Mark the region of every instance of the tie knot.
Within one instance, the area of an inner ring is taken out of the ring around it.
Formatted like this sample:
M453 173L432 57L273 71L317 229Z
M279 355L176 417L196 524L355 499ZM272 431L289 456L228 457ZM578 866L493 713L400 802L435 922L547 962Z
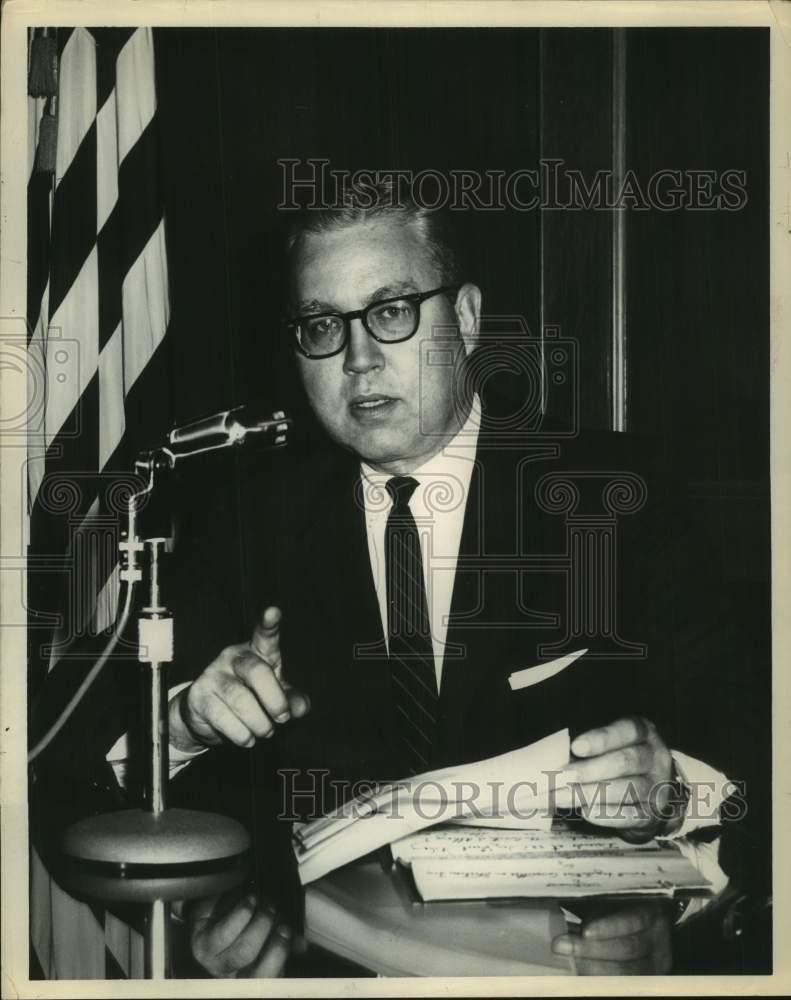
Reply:
M418 484L417 480L411 477L394 477L386 482L386 488L391 498L394 508L403 507L407 506Z

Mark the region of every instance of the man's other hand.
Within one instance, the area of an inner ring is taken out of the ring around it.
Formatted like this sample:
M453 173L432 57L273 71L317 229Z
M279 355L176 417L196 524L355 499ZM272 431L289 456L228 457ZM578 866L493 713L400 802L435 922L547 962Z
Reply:
M291 928L274 909L252 893L240 899L233 894L199 901L186 907L185 914L189 927L191 952L196 961L214 978L273 978L282 976L287 959L292 952L303 952L306 946L303 937L294 934Z
M171 699L169 710L170 742L177 749L188 752L226 742L242 747L252 747L258 739L271 737L277 725L305 715L311 706L308 697L292 687L283 677L279 632L281 613L277 607L267 607L256 627L250 642L226 647L190 686Z
M576 975L653 975L670 973L672 966L671 933L671 912L665 903L616 903L603 903L595 909L590 918L583 921L578 933L568 933L555 938L552 945L554 953L572 957Z
M605 727L592 729L576 737L570 745L573 757L564 776L572 782L571 786L557 791L554 804L556 808L577 808L587 821L598 826L610 827L628 839L633 835L649 837L664 829L672 794L672 757L653 723L646 719L635 716L620 719Z

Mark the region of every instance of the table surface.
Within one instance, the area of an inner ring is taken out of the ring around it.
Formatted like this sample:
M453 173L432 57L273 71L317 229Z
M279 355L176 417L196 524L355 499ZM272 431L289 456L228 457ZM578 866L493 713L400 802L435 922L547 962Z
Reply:
M309 946L307 952L290 959L284 974L291 976L513 976L538 975L765 974L771 972L772 934L770 899L761 893L750 894L732 882L704 904L695 899L682 919L677 901L644 898L509 900L484 900L422 903L407 870L384 861L382 853L329 874L305 890L305 935ZM639 955L630 957L621 940L613 939L593 961L556 954L551 945L560 934L577 934L591 922L605 915L632 915L637 909L649 914L650 931L642 937ZM200 975L194 966L175 973L178 977ZM182 936L181 955L188 953L188 935Z
M305 902L305 932L307 941L381 975L449 976L570 974L569 960L552 953L551 940L566 931L566 919L558 903L551 901L471 901L422 903L416 895L407 872L395 865L386 870L377 859L339 870L307 888Z

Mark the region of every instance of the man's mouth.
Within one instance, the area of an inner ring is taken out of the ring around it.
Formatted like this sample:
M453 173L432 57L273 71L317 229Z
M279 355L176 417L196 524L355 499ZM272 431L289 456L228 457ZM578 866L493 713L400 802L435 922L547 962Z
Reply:
M369 395L360 395L353 398L350 402L349 406L353 413L360 416L368 415L372 416L390 408L397 401L392 397L376 394L371 394Z

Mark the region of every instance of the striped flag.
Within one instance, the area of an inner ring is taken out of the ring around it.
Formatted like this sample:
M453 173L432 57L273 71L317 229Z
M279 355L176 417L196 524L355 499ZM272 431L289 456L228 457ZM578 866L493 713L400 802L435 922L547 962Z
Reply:
M119 478L128 480L136 453L160 439L172 424L168 338L169 309L164 222L159 176L153 34L151 28L79 28L44 31L51 41L45 59L57 57L56 92L42 94L32 81L42 68L42 42L31 42L31 95L29 99L28 288L30 437L28 471L30 532L28 587L31 632L31 691L44 682L71 640L108 629L115 618L118 588L115 564ZM34 948L45 976L104 976L109 962L130 975L131 933L108 915L97 924L97 909L73 902L70 918L64 915L69 902L34 861L31 907ZM50 636L47 630L59 617L62 625Z
M57 151L53 175L31 171L29 212L31 244L28 311L32 378L40 377L42 402L28 459L31 554L44 560L68 552L65 574L54 585L52 572L39 574L29 604L37 612L58 611L65 624L51 651L43 650L42 662L51 667L70 638L104 630L115 616L117 585L114 573L113 484L131 469L136 452L161 436L171 423L167 339L169 313L164 224L159 177L152 29L76 29L57 30L58 64ZM45 185L50 238L46 239L43 208ZM31 98L31 105L42 105L42 98Z

